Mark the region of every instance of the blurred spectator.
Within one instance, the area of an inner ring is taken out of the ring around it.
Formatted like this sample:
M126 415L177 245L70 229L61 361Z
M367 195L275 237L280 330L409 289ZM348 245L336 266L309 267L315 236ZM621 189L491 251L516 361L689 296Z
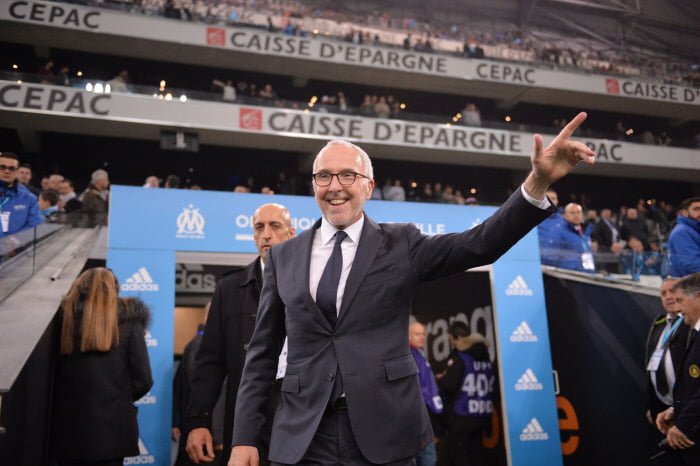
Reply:
M108 82L110 86L112 92L119 92L124 93L128 92L129 76L127 69L122 69L119 73Z
M587 236L591 236L593 231L600 219L599 218L596 210L592 209L588 209L586 213L586 219L584 223L584 230Z
M338 92L337 95L337 101L338 107L340 112L345 113L348 111L348 102L343 92Z
M411 50L412 48L412 38L411 34L409 34L404 38L403 43L403 49L406 50Z
M117 279L109 269L93 268L82 273L71 287L62 304L60 312L60 353L56 361L53 379L53 407L51 423L51 443L50 456L59 466L81 464L122 464L124 457L139 456L139 435L134 402L148 393L153 384L144 334L150 318L150 312L143 302L135 298L119 299Z
M88 186L81 196L81 201L83 204L83 211L86 215L87 226L101 225L105 225L107 221L109 186L109 177L107 172L101 168L93 172L91 176L91 180Z
M405 190L402 185L400 178L393 181L393 185L389 187L384 197L385 200L396 201L405 201L406 197Z
M549 246L551 239L560 223L564 221L561 213L561 209L558 208L559 204L558 195L556 191L551 189L546 192L546 195L552 205L557 209L554 213L539 224L537 228L539 241L540 251L544 260L545 251ZM554 264L545 264L549 266Z
M566 269L591 273L595 270L591 243L590 238L584 232L582 227L583 221L583 211L581 205L574 203L569 203L564 210L564 221L557 225L546 240L544 249L542 253L542 263Z
M145 188L159 188L160 186L160 179L157 177L152 175L152 176L147 177L143 186Z
M50 189L49 178L48 176L43 176L40 183L40 187L41 187L40 191L42 191Z
M467 103L465 107L462 111L462 120L464 125L469 126L475 126L480 127L482 124L480 112L476 105L472 103Z
M641 275L660 275L661 257L659 253L653 253L646 250L641 240L633 235L631 235L627 243L627 248L622 251L620 259L623 273L631 275L632 280L639 281Z
M489 427L493 410L494 398L497 392L497 386L494 382L496 375L491 362L486 338L475 331L471 335L463 322L457 321L448 328L449 341L453 346L447 362L447 369L443 377L438 380L444 403L444 418L447 428L447 446L449 458L448 464L458 466L484 464L482 437ZM463 387L475 387L472 391Z
M39 68L37 73L40 80L40 83L45 84L54 84L55 80L54 79L54 75L53 70L54 64L53 60L49 59L46 63Z
M465 199L464 202L465 205L479 205L478 199L474 197L470 196Z
M19 167L19 160L15 154L7 152L0 152L0 237L8 236L24 229L33 227L44 222L39 209L37 198L23 185L17 181L17 171Z
M436 202L442 202L443 189L442 185L443 184L439 182L435 182L433 188L433 201Z
M63 66L60 70L55 79L57 84L59 85L66 86L70 86L71 84L70 70L68 66Z
M633 235L643 242L646 250L648 247L648 230L646 224L646 222L639 218L639 214L637 208L628 208L626 211L625 217L622 222L622 227L620 230L620 234L625 241L628 241L629 237Z
M483 59L484 57L484 51L473 39L466 42L463 47L463 52L468 58L472 58Z
M371 199L374 200L383 200L384 198L383 197L382 190L376 183L375 185L372 192Z
M391 109L387 103L386 98L387 97L381 96L377 102L374 107L374 113L376 117L383 118L389 118L391 115Z
M165 190L166 189L180 189L181 185L181 180L178 176L173 174L169 174L166 178L164 185Z
M660 135L657 138L657 144L660 145L667 146L671 144L672 140L666 131L662 131Z
M164 16L168 18L178 19L182 20L191 21L192 17L189 9L185 8L181 2L173 0L167 0L164 9Z
M63 182L64 178L62 175L58 174L53 174L49 176L49 190L53 191L57 193L59 192L61 183Z
M693 197L683 201L679 215L676 220L676 225L671 232L668 240L669 256L669 274L674 277L683 277L691 273L700 272L700 197Z
M246 186L242 185L238 185L234 188L233 192L236 193L249 193L251 192L249 188Z
M279 194L294 194L294 190L292 184L288 178L285 172L281 171L278 174L277 182L275 188L275 192Z
M32 171L31 166L27 163L22 163L17 170L17 180L33 194L38 197L41 191L37 188L31 185Z
M268 186L263 186L261 189L261 194L269 195L273 195L276 193Z
M647 129L641 134L640 138L642 143L651 145L655 144L655 138L652 132L651 131Z
M431 183L425 183L425 184L422 191L419 195L419 200L423 202L433 202L434 200L434 194L433 192Z
M221 88L222 92L222 100L229 102L235 102L237 97L236 93L236 89L232 80L226 80L225 82L217 79L214 79L212 83L213 86Z
M55 191L50 190L41 192L38 201L39 209L44 218L44 221L51 223L58 221L59 208L58 204L59 200L59 195Z
M259 93L259 97L260 97L267 100L274 100L278 98L277 94L273 89L271 85L272 84L266 84L263 88Z
M612 211L607 208L601 210L600 218L591 232L591 236L599 245L601 252L619 252L622 247L620 240L621 238L617 228L612 218Z
M362 103L359 110L361 115L368 116L374 116L375 114L374 104L372 104L371 97L370 95L365 95Z
M59 209L67 213L75 212L82 209L82 204L78 198L74 190L74 185L72 180L64 179L60 185L59 190Z
M446 203L450 203L448 204L454 203L455 199L454 191L452 186L448 184L444 188L443 192L441 202Z

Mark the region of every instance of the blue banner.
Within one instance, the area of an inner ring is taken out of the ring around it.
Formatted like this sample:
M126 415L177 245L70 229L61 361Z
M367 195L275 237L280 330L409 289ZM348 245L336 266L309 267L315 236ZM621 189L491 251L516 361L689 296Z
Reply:
M128 459L125 464L154 464L165 466L170 464L169 436L171 420L175 251L256 253L252 232L252 215L260 205L272 202L282 204L290 210L293 225L299 232L311 227L321 215L313 197L251 194L112 186L111 193L108 265L116 272L125 295L138 295L150 305L155 315L149 352L156 382L151 393L140 402L141 456ZM552 373L550 350L536 232L532 231L492 266L492 280L504 416L506 445L513 466L536 464L557 466L562 464ZM492 207L447 205L403 202L367 201L366 208L368 215L378 222L412 222L427 235L464 231L481 223L496 210Z
M154 382L153 386L149 393L135 403L138 409L140 456L125 459L124 465L137 465L148 464L169 465L170 453L170 433L172 421L173 339L175 283L175 251L159 250L146 251L110 248L107 257L108 264L118 278L121 295L138 297L146 303L151 310L152 322L144 337L146 341ZM109 232L111 234L120 228L114 228Z

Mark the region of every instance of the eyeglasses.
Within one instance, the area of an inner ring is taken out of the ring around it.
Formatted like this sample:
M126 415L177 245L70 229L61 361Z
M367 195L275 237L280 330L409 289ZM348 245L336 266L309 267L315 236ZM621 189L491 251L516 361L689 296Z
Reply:
M0 171L4 171L13 172L17 170L19 168L16 166L12 166L0 165Z
M312 177L315 183L320 187L326 187L330 185L334 176L337 177L339 183L344 186L348 186L353 185L358 176L363 178L370 179L368 176L352 171L345 171L338 173L321 172L312 174Z

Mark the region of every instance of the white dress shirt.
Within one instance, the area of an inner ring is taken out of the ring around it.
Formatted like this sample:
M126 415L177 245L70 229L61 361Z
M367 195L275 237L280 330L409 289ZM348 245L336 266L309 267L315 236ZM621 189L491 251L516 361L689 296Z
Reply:
M326 265L332 253L335 241L334 235L339 230L331 224L324 218L322 218L321 226L315 233L314 239L312 244L309 277L309 291L315 302L317 289L322 275ZM344 230L347 236L341 244L341 249L343 261L341 274L339 279L338 292L336 303L336 309L339 314L343 298L345 286L351 269L353 264L365 219L363 214L361 218Z

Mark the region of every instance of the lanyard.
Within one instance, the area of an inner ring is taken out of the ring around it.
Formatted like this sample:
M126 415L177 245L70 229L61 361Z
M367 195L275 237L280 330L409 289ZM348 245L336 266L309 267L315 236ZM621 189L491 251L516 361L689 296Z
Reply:
M674 333L679 326L683 318L679 316L679 317L676 318L676 322L669 328L665 331L662 337L662 340L661 347L664 348L668 342L670 338Z
M11 200L10 196L6 196L1 200L0 201L0 211L2 211L3 207Z

